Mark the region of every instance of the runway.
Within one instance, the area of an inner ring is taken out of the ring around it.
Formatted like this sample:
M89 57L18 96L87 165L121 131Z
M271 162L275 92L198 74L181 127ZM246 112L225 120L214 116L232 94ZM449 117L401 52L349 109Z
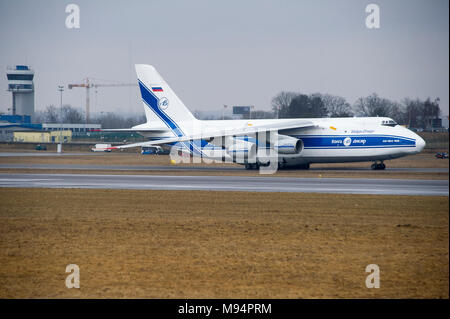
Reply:
M44 151L46 152L0 152L0 157L50 157L57 156L55 157L62 156L101 156L106 154L108 154L103 152L81 153L64 153L50 152Z
M186 166L172 165L160 166L151 165L153 166L135 165L131 166L123 165L88 165L66 164L14 164L8 163L4 164L0 163L0 168L9 169L36 169L69 170L107 170L130 171L142 170L155 171L234 171L243 171L244 167L218 166L198 166L192 165ZM394 172L404 172L437 173L449 173L449 168L391 168L387 167L385 171ZM343 167L311 167L309 171L371 171L369 165L367 168Z
M404 195L441 196L449 196L449 180L413 180L391 179L343 178L290 178L268 177L210 176L177 176L155 175L106 175L84 174L13 174L0 174L0 187L17 187L22 188L27 187L40 188L80 188L113 189L165 190L200 190L233 191L280 192L296 192L350 194Z

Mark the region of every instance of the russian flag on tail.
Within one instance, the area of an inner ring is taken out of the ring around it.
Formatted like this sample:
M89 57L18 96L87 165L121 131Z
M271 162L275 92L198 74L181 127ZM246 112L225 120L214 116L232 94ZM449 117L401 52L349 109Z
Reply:
M163 92L163 91L162 87L157 86L153 87L152 85L152 91L155 92Z

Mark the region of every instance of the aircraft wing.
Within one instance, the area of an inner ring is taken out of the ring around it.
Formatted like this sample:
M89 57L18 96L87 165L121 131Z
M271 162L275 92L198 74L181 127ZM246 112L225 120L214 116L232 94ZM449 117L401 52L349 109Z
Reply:
M317 126L313 122L306 120L296 120L293 121L269 124L254 125L241 128L227 130L213 131L208 131L203 133L178 137L168 138L152 141L136 143L118 146L107 148L110 149L120 149L144 146L148 146L181 142L193 140L200 140L211 139L216 137L233 136L242 136L254 134L260 132L301 128Z

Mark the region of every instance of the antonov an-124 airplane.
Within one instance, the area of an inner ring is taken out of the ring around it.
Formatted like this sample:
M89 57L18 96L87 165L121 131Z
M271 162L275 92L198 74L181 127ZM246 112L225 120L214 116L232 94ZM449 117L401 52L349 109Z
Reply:
M271 119L247 120L208 120L204 121L196 119L152 65L137 64L136 69L139 86L147 122L128 129L106 130L110 131L133 131L147 137L150 141L111 147L115 149L166 144L175 146L191 155L211 159L232 161L244 165L248 169L255 169L262 165L269 165L271 158L280 167L295 167L308 170L310 163L374 162L371 169L385 169L384 161L418 153L423 150L425 143L421 137L406 128L399 125L390 118L380 117ZM276 153L276 158L267 155L268 150Z

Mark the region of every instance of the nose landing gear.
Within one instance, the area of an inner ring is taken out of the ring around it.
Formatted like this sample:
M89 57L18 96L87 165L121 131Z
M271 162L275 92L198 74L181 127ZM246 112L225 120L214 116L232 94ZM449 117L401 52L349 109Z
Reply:
M371 165L371 169L374 170L383 170L387 167L386 166L383 162L383 161L378 162L380 163L375 162Z

